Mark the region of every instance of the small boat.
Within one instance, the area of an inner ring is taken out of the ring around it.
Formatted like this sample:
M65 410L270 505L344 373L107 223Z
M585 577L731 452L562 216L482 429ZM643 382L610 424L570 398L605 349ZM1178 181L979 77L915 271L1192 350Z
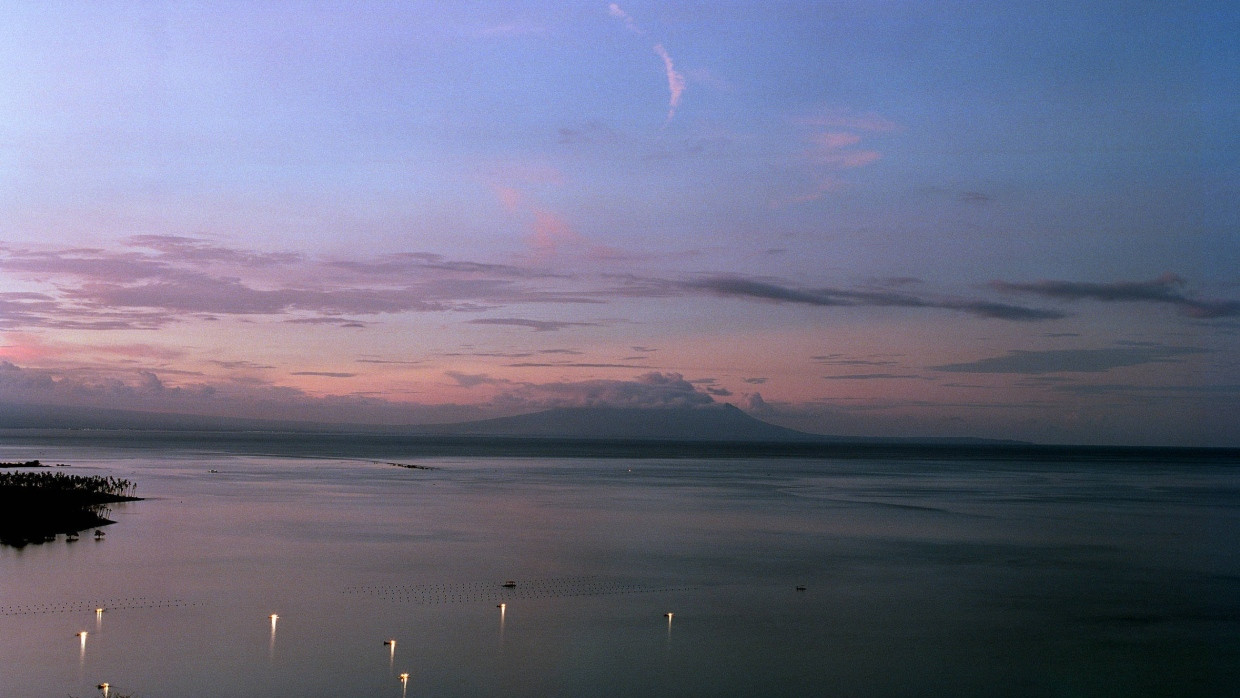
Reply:
M513 580L507 580L502 586L505 588L515 588L517 583Z
M66 536L66 542L73 542L78 541L79 537L77 533L68 533Z

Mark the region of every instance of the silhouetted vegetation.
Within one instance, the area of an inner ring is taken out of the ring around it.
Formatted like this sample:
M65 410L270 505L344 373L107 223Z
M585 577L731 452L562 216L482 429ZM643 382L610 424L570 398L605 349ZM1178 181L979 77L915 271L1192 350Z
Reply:
M69 534L114 523L105 517L111 512L107 504L135 500L136 483L127 479L108 476L84 476L55 472L0 472L0 544L19 546L53 540L58 533Z

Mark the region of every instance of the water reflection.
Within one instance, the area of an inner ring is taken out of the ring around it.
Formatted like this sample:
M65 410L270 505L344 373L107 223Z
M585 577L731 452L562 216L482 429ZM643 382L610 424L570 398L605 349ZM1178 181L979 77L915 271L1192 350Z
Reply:
M89 695L89 679L142 680L140 696L202 694L201 676L212 675L211 694L292 697L343 685L360 695L395 695L394 647L385 676L374 661L373 638L399 633L418 644L419 693L473 695L653 695L785 694L924 695L953 687L929 680L923 667L933 664L964 686L956 695L984 696L997 684L1030 696L1059 676L1072 676L1080 694L1174 694L1177 680L1223 696L1224 663L1236 659L1234 605L1237 592L1237 475L1186 467L1151 486L1150 501L1101 499L1133 478L1129 468L1041 471L1014 466L1000 474L1018 481L1014 495L993 485L986 469L955 475L895 472L863 473L851 464L651 462L642 478L609 479L614 462L497 463L463 460L427 479L404 483L405 472L245 458L227 462L253 471L244 485L179 475L159 457L111 461L113 468L137 468L154 498L140 504L153 515L127 519L124 539L109 535L104 548L1 550L0 657L34 660L5 662L3 695ZM309 633L295 627L277 669L273 654L278 620L269 615L270 662L261 661L255 616L272 603L315 613ZM103 637L97 612L91 676L76 679L67 664L66 631L98 607L120 611ZM512 647L506 640L506 598L536 611L519 617ZM485 603L500 610L498 647L486 639ZM90 603L66 603L86 576L99 585ZM665 606L665 646L649 631L658 605ZM691 623L672 649L673 608ZM340 595L340 590L376 585L391 593ZM923 509L856 504L878 498ZM50 640L31 650L27 627ZM806 484L788 482L783 473L798 468ZM515 589L495 584L511 568ZM513 500L538 502L535 510L507 506ZM409 521L394 537L386 522ZM164 603L171 594L200 603ZM205 461L187 458L195 474Z
M390 647L389 660L389 674L394 670L394 656L396 645L396 639L390 639L383 642Z
M103 608L95 608L96 632L101 631L102 617L104 610Z
M86 644L88 633L87 631L80 631L77 635L80 639L79 664L79 675L84 668Z
M402 698L406 698L407 692L407 684L409 677L409 673L402 673L399 677L402 684Z
M501 603L497 605L501 612L500 615L500 642L502 646L504 635L505 622L506 610L506 603Z
M279 615L274 613L269 616L271 623L271 629L269 647L269 660L274 660L274 651L276 639L277 621L278 623Z
M104 698L108 698L110 688L110 684L106 682L97 685L97 687L103 694Z

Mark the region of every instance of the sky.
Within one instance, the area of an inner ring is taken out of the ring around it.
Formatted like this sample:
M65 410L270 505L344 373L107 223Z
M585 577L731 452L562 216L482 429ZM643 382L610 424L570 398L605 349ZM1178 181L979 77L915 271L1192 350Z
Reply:
M971 436L1065 443L1240 446L1240 7L1228 2L407 2L6 2L0 12L0 403L99 406L163 412L381 424L448 422L580 405L696 407L729 402L766 421L818 433L866 436Z

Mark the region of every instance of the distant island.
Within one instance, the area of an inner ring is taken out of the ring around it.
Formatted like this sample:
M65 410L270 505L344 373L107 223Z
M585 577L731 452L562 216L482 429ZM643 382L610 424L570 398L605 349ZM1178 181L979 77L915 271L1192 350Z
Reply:
M329 423L134 411L114 408L56 406L0 403L0 430L67 430L103 436L97 432L233 432L329 435L344 433L409 437L468 437L666 442L769 443L886 443L901 442L969 444L1022 443L1013 441L962 437L901 438L834 436L804 432L764 422L727 403L689 407L635 407L589 406L562 407L511 416L461 422L429 424L379 424Z
M102 476L80 476L57 472L0 472L0 543L16 547L53 540L57 534L63 533L68 535L114 523L105 516L108 512L108 504L141 499L134 496L135 483L126 479ZM36 461L0 464L4 467L41 468L42 464Z
M140 445L144 448L191 448L215 452L354 458L389 462L396 453L402 458L452 456L487 457L637 458L791 458L961 460L1041 460L1053 463L1066 457L1115 458L1150 457L1157 453L1208 460L1233 461L1240 457L1240 449L1208 447L1040 444L1013 440L955 436L876 437L814 434L767 423L728 403L688 407L633 407L587 406L565 407L491 419L439 424L347 424L145 412L105 408L0 404L0 442L71 444L84 447Z

